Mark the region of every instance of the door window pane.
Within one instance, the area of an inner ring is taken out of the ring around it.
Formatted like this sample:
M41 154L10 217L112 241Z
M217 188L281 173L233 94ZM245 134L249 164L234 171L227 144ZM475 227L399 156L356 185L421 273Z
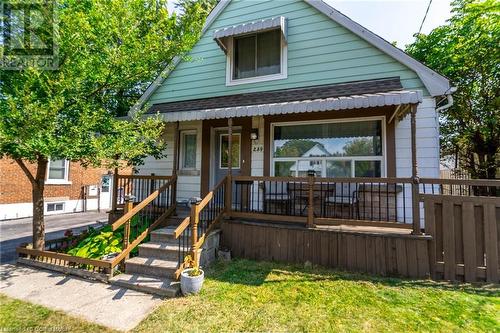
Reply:
M381 162L379 161L356 161L355 164L355 177L381 177Z
M49 162L49 166L48 179L60 180L64 180L66 176L66 160L52 160Z
M183 137L183 145L182 150L183 148L182 155L183 159L182 164L182 168L185 169L194 169L196 166L196 138L197 140L196 134L184 134Z
M240 169L240 134L232 134L232 167L236 169ZM221 139L220 168L228 168L229 162L228 163L229 144L228 135L221 135Z
M326 164L326 177L339 177L343 178L347 177L351 177L351 161L327 161Z

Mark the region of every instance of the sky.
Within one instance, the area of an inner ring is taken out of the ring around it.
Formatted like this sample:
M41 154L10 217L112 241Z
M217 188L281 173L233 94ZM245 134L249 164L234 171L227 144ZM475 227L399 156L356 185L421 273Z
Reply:
M413 35L418 32L421 23L424 17L429 1L430 0L324 0L330 5L363 26L390 42L397 42L398 47L404 49L405 45L410 44L414 40ZM450 16L450 0L433 0L429 12L422 30L423 33L428 33L436 27L445 23ZM168 6L173 9L175 1L172 1ZM288 1L286 0L273 0L276 1Z
M413 35L418 32L420 26L425 14L429 0L326 0L330 5L363 26L390 42L396 41L399 48L404 48L404 46L414 41ZM428 33L435 28L446 23L446 20L451 17L450 8L450 0L433 0L426 19L422 29L422 33Z

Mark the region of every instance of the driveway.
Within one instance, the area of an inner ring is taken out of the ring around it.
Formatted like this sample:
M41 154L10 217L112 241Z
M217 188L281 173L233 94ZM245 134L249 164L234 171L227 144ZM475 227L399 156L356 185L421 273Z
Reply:
M7 263L14 262L16 258L15 248L22 243L32 242L32 218L19 219L4 221L0 221L0 263ZM75 232L84 230L89 226L97 226L101 224L97 220L107 221L107 213L87 212L85 213L77 213L46 216L45 221L46 239L49 240L63 237L66 230L71 229Z

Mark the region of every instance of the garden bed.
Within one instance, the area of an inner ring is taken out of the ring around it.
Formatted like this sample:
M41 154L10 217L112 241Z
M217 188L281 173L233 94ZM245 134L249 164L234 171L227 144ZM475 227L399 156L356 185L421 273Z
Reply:
M74 235L71 230L66 231L64 238L52 240L46 242L45 250L36 250L32 248L31 244L24 244L16 249L19 255L18 262L23 264L87 278L107 282L109 278L120 272L113 268L112 260L117 255L122 252L123 238L123 227L113 232L110 225L103 226L105 227L95 229L91 227L87 230L78 235ZM150 221L147 219L139 219L135 217L131 221L131 233L130 237L134 239L148 227ZM131 252L132 257L136 254L137 249Z

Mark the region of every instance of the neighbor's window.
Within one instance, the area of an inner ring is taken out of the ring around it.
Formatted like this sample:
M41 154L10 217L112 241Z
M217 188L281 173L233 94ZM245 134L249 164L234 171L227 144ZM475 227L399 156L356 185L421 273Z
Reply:
M182 131L181 134L181 168L187 170L196 168L196 162L197 140L197 136L196 131Z
M68 179L68 168L69 164L67 160L62 159L60 160L49 160L47 181L48 180L54 180L63 181Z
M234 38L233 45L233 68L232 79L235 80L282 73L281 72L281 30L272 30L264 32Z
M295 125L274 125L273 158L274 176L296 176L303 177L307 176L309 171L314 171L317 176L326 177L381 177L384 163L382 136L382 120L376 120L365 121L316 123L311 123Z
M51 212L62 211L64 210L64 203L48 203L47 206L47 212Z

